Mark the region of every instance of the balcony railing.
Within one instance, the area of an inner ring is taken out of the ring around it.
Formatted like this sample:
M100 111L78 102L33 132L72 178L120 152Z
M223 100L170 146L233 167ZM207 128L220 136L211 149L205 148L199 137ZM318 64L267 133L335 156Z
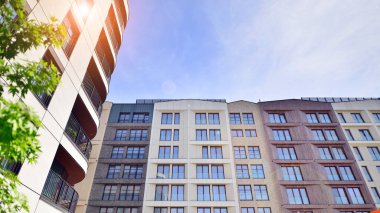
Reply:
M74 213L78 199L78 194L70 184L69 184L56 173L54 171L50 170L48 177L46 181L42 192L42 196L49 201L54 203L55 204L71 213Z
M92 104L96 111L99 117L102 109L102 102L99 94L94 84L90 75L88 74L86 74L83 81L82 86L84 89L84 90L90 99Z
M101 45L98 44L96 47L96 53L100 63L101 63L103 70L103 71L106 76L108 82L110 81L111 73L111 68L107 59L106 54L101 46Z
M73 115L71 115L65 129L65 132L67 135L71 140L79 149L86 157L88 159L92 148L92 144L91 141L84 131L83 129L77 120Z
M121 29L124 29L124 21L122 11L122 9L121 9L123 6L121 1L115 1L116 5L116 9L118 18L120 25Z
M115 34L116 32L112 25L112 23L110 19L110 17L107 17L106 21L106 25L108 32L109 35L111 40L112 45L115 51L115 53L117 53L119 49L120 44L119 43L116 38Z

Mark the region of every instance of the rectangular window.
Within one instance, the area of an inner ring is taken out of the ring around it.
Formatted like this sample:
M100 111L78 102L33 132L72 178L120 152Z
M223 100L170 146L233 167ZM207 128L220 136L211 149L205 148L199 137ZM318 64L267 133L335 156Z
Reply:
M147 130L139 129L133 129L131 130L130 131L129 140L132 141L146 141L148 137L148 132Z
M185 177L185 166L183 165L173 165L172 168L172 179L184 179Z
M223 165L211 165L211 174L213 179L224 179L224 169Z
M223 159L222 147L218 146L211 146L210 149L210 158L213 159Z
M145 154L145 147L137 147L129 146L131 147L127 147L127 153L126 158L131 159L143 159Z
M253 146L249 146L248 149L249 158L252 159L261 159L261 155L259 147L257 146L251 147Z
M289 130L272 130L273 135L273 139L276 141L290 141L292 140Z
M252 178L257 179L264 179L265 177L264 169L262 164L254 164L256 165L251 165Z
M346 120L343 114L344 113L338 113L338 118L341 123L346 123Z
M295 150L293 147L285 147L283 148L277 148L277 150L278 156L280 160L297 160L297 158Z
M219 129L210 129L209 132L209 140L212 141L221 141L221 133Z
M378 147L368 147L368 150L371 155L373 160L375 161L379 161L380 159L380 153Z
M246 165L238 165L240 164L236 165L236 172L237 178L242 179L246 179L250 178L249 174L248 165L244 164Z
M198 185L197 188L197 200L200 201L209 201L211 200L210 191L210 186L208 185Z
M121 192L120 190L119 200L136 201L140 200L139 199L140 193L140 185L123 185L125 186L121 186Z
M128 207L126 208L117 208L117 213L136 213L138 212L138 208L136 207L131 208L133 207ZM167 212L163 212L161 213L165 213Z
M127 135L127 130L125 130L117 129L116 131L115 140L118 141L126 141Z
M241 213L255 213L254 208L252 207L242 207L241 209Z
M149 121L149 113L134 113L132 119L132 123L148 123Z
M350 167L348 166L340 166L339 169L340 174L342 178L342 180L354 181L355 179L355 178Z
M228 200L226 198L226 190L224 185L214 185L212 186L213 192L213 201L224 201Z
M363 161L363 158L360 152L359 147L353 147L353 150L358 161Z
M257 210L258 208L258 213L271 213L271 208L267 207L258 207ZM312 213L311 211L310 213Z
M376 187L371 187L371 191L373 196L375 199L374 199L376 204L380 204L380 195Z
M228 213L227 208L214 208L214 212L212 213Z
M116 197L117 185L105 185L102 197L102 200L115 200Z
M319 123L317 116L315 113L308 113L306 114L307 122L310 123Z
M364 123L364 121L360 113L351 113L352 118L355 123Z
M335 203L338 204L349 204L349 202L346 195L344 188L332 188L334 197L335 197Z
M241 146L242 147L234 147L234 153L235 159L246 159L245 147Z
M141 179L142 177L143 169L143 165L136 165L126 164L124 167L124 169L123 178L128 179Z
M267 191L267 186L265 185L255 185L254 188L255 193L255 197L257 201L264 200L269 200L269 197Z
M331 129L329 130L325 130L325 134L328 141L338 141L339 139L337 135L335 130L331 130Z
M333 147L332 150L333 156L334 154L334 159L337 160L346 160L347 158L343 149L344 148L337 147Z
M284 113L269 113L269 122L272 123L287 123L287 121Z
M119 159L124 157L124 147L113 147L112 151L111 158L115 159Z
M156 178L159 179L168 179L170 175L170 165L166 164L159 164L157 167L157 171Z
M171 113L162 113L161 120L161 124L172 124L172 120L173 114Z
M205 129L197 129L196 132L196 140L199 141L205 141L209 140L207 138L207 130Z
M319 121L322 123L331 123L331 121L330 117L328 113L320 113L318 114L319 118Z
M197 213L211 213L211 208L202 208L198 207L197 209Z
M209 124L220 124L219 115L219 113L208 113L208 120Z
M180 124L180 113L174 113L174 124Z
M230 124L241 124L240 113L230 113Z
M239 194L239 198L241 201L248 200L253 200L252 194L251 187L250 185L239 185L238 188Z
M327 177L328 180L335 181L339 181L340 179L339 175L337 171L336 167L330 166L325 166L325 170Z
M243 120L243 124L254 124L254 120L253 115L252 113L242 113Z
M107 179L116 179L120 177L121 167L120 165L109 165L109 166L107 174Z
M245 132L245 136L248 137L257 137L257 134L255 129L246 129Z
M378 123L380 123L380 113L373 113L374 119L375 117L375 122Z
M292 181L302 181L303 179L301 172L300 167L292 166L285 166L281 167L282 170L283 180Z
M184 213L184 208L182 207L172 207L170 211L170 213Z
M62 46L63 49L65 53L68 58L70 57L78 39L80 34L80 31L78 27L72 12L71 9L67 14L63 21L63 24L66 30L67 34L66 38Z
M310 204L309 201L306 190L305 188L287 188L286 191L288 196L288 200L289 204Z
M173 137L173 141L179 141L179 129L174 129Z
M155 192L155 201L166 201L168 200L169 190L169 185L156 185Z
M202 146L202 159L208 159L209 157L208 147L206 146Z
M323 141L327 140L325 138L322 130L317 130L313 129L312 131L313 137L314 140L319 141Z
M206 113L196 113L195 116L195 123L198 124L207 124L206 115Z
M350 130L349 129L345 129L345 133L346 133L347 140L352 141L354 141L354 138Z
M113 213L113 207L103 207L101 208L100 209L100 213Z
M350 198L352 204L365 204L365 203L359 188L353 188L349 187L351 188L347 188L347 191Z
M209 166L207 165L197 165L196 168L196 173L197 171L196 175L198 179L208 179L209 177Z
M121 123L128 123L130 119L130 113L120 113L119 115L118 122Z
M236 130L231 130L231 136L234 137L243 137L243 130L238 130L234 129Z
M179 157L179 147L177 146L173 146L173 152L172 159L178 159Z
M318 150L319 148L320 158L323 160L331 160L333 159L330 151L328 147L319 147Z
M158 158L161 159L169 159L170 157L171 147L169 146L161 146L159 147L159 151Z
M171 137L172 131L171 129L161 129L160 132L160 141L171 141Z
M369 130L367 129L360 129L359 131L361 135L362 139L362 140L367 141L373 141L373 138Z
M168 213L167 207L155 207L154 209L154 213Z
M171 188L171 201L183 201L184 199L184 185L172 185Z
M372 176L371 176L369 171L367 167L368 166L362 166L362 170L366 179L368 182L372 182L373 181Z

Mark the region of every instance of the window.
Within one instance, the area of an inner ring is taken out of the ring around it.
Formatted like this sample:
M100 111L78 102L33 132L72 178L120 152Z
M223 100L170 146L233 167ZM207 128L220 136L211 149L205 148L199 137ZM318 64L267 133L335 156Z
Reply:
M118 122L121 123L128 123L130 119L130 113L120 113L119 115Z
M249 174L248 165L236 165L236 172L237 178L242 179L246 178L250 178Z
M349 202L346 195L344 188L334 188L332 189L333 191L333 196L334 194L336 204L349 204Z
M157 171L156 178L159 179L165 179L169 178L170 174L170 165L166 164L159 164L157 167Z
M174 129L173 137L173 141L179 141L179 129Z
M339 139L337 135L335 130L325 130L325 134L327 138L328 141L338 141Z
M211 208L197 208L197 213L211 213Z
M210 158L213 159L221 159L223 158L222 147L218 146L211 146L210 149Z
M171 138L172 130L168 129L161 129L160 132L160 141L171 141Z
M254 120L253 115L252 113L242 113L243 120L243 124L254 124Z
M245 147L241 146L242 147L234 147L234 151L235 159L246 159Z
M238 130L234 129L236 130L231 130L231 136L234 137L243 137L243 131L242 130Z
M227 208L214 208L214 213L227 213L227 211L228 213Z
M248 137L257 137L257 134L255 129L246 129L245 132L245 136Z
M364 121L360 113L351 113L352 118L355 123L364 123Z
M208 185L198 185L197 188L197 200L200 201L209 201L211 200L210 191L210 186Z
M312 130L313 138L314 140L319 141L325 141L325 136L324 138L323 131L321 130L314 130L316 129Z
M149 113L134 113L132 119L132 123L148 123L149 121Z
M146 141L148 137L148 132L147 130L137 129L139 130L133 129L131 130L130 131L129 140L132 141Z
M136 146L138 147L128 147L127 149L127 153L126 158L131 159L143 159L144 157L145 151L145 147L140 147Z
M170 213L184 213L184 208L182 207L178 207L180 208L176 207L172 207Z
M173 152L172 159L178 159L179 157L179 147L177 146L173 146Z
M346 160L347 158L344 152L343 148L338 147L334 147L332 148L332 152L333 154L335 159L338 160Z
M209 140L212 141L221 141L221 134L219 129L210 129L209 132Z
M208 113L208 120L209 124L220 124L219 115L219 113Z
M174 124L180 124L180 113L174 113Z
M184 199L184 185L172 185L171 188L171 201L183 201Z
M373 160L376 161L380 160L380 153L378 147L368 147L368 151L369 151L371 155Z
M209 158L208 147L206 146L202 146L202 159L208 159Z
M314 113L307 113L306 116L308 123L318 123L318 119L316 114Z
M161 159L169 159L170 157L170 152L171 152L170 148L171 150L170 146L160 146L159 149L159 153L158 158Z
M280 160L297 160L297 155L296 157L295 149L292 147L285 147L281 148L277 148L277 150L278 156Z
M167 201L168 199L169 186L167 185L156 185L155 192L155 201Z
M241 201L248 200L253 200L252 194L251 187L250 185L239 185L238 188L239 194L239 198Z
M349 129L345 129L345 132L348 140L350 141L354 141L353 135L352 134L350 130Z
M230 113L230 124L241 124L240 114L238 113Z
M369 171L367 167L368 166L362 166L362 169L365 177L368 182L372 182L373 181L372 176L371 176Z
M241 209L241 213L255 213L254 208L252 207L242 207Z
M263 170L263 166L262 164L258 164L256 165L251 165L252 177L252 178L257 179L264 179L265 177L264 168Z
M358 147L353 147L353 150L357 159L357 160L362 161L363 161L363 158Z
M154 209L154 213L168 213L167 207L155 207Z
M128 207L126 208L117 208L117 213L136 213L138 212L138 208L135 207L131 208L133 207Z
M289 205L290 204L310 204L309 201L305 188L287 188L286 190L288 198Z
M248 149L248 154L250 159L261 159L261 157L260 150L258 146L254 146L254 147L249 146Z
M206 113L196 113L195 116L195 123L198 124L207 124L206 115Z
M116 130L115 140L120 141L126 141L127 135L127 130L123 130L117 129L119 130Z
M199 141L207 141L207 130L203 129L197 129L196 132L196 140Z
M103 207L101 208L100 209L100 213L113 213L113 207Z
M302 181L303 179L301 172L300 167L294 166L284 166L280 169L282 170L283 180L292 181Z
M228 200L226 198L226 190L224 185L214 185L212 186L213 192L213 201L224 201Z
M62 47L67 57L70 57L74 48L79 37L80 33L79 29L77 25L74 17L71 10L67 13L67 14L63 21L63 25L64 25L66 29L67 35Z
M223 165L212 165L211 168L211 174L213 179L224 179L224 169Z
M269 200L269 197L267 191L267 186L265 185L256 185L254 186L255 196L256 200Z
M183 165L173 165L172 168L172 179L184 179L185 177L185 166Z
M202 179L208 179L209 177L209 166L207 165L198 165L196 166L197 178Z
M331 121L330 117L328 113L319 113L321 114L317 114L319 115L319 119L321 123L331 123Z
M116 196L116 194L117 186L115 185L105 185L102 197L102 200L115 200Z
M347 180L351 181L355 180L355 178L350 167L348 166L340 166L339 169L340 175L341 173L342 180Z
M380 202L380 195L376 187L371 187L371 191L372 193L376 204L379 204Z
M113 147L112 151L111 158L116 159L114 158L119 158L119 159L124 157L124 147Z
M342 113L338 113L338 118L341 123L346 123L346 121L344 115Z
M271 213L271 209L268 207L259 207L258 209L258 213Z
M119 200L136 201L140 200L139 199L140 193L140 185L125 185L121 186L121 192L120 190Z
M107 174L107 179L114 179L119 178L120 174L120 167L122 166L118 165L109 165L108 171Z
M380 123L380 113L373 113L374 119L375 117L375 122L378 123Z
M289 130L272 130L274 140L277 141L290 141L292 140Z
M269 122L272 123L287 123L287 121L284 113L270 113L269 116Z
M124 171L123 178L130 179L141 179L142 177L143 169L143 165L134 165L128 164L124 166Z
M319 147L318 150L319 148L320 158L323 160L331 160L333 159L330 151L328 147Z
M173 114L171 113L162 113L161 118L161 124L172 124L172 120Z
M365 203L359 188L347 188L347 191L350 198L352 204L365 204Z
M371 135L369 130L367 129L360 129L359 131L362 137L362 140L367 141L373 141L373 139L372 135Z
M335 181L339 181L340 179L339 175L337 171L336 167L330 166L325 166L325 170L327 177L328 180Z

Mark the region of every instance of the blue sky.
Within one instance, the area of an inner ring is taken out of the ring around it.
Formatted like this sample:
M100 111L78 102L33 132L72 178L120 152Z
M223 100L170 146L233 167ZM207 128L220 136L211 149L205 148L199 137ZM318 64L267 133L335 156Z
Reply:
M225 0L130 0L130 19L125 32L115 71L112 77L108 100L115 102L133 102L137 99L148 98L223 98L231 101L243 99L252 101L319 96L367 96L380 96L380 1L376 0L371 1L363 0L350 1L328 0L291 1Z

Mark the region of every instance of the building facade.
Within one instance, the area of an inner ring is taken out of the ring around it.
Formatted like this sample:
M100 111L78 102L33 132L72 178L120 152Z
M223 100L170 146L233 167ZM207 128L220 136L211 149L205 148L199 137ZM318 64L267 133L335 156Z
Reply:
M21 182L20 191L28 197L30 212L75 212L76 205L78 200L78 194L73 186L84 179L88 168L91 163L88 159L92 149L91 139L96 135L99 124L99 118L101 111L101 107L107 96L111 75L115 67L117 54L128 18L128 2L123 0L31 0L26 0L26 8L29 18L41 22L49 22L53 16L66 27L68 34L62 48L40 48L32 50L18 57L19 60L37 61L41 59L54 63L61 73L61 81L52 95L42 94L28 94L22 101L31 106L42 121L43 127L38 130L39 139L42 151L36 164L2 162L2 165L17 174Z
M361 172L350 144L346 139L344 127L339 122L334 103L316 100L285 100L254 103L245 101L239 101L228 103L224 100L214 100L137 100L136 104L118 104L113 106L108 121L86 212L117 213L296 213L368 213L376 208L371 188L376 187L376 161L367 161L376 155L376 151L369 150L368 155L364 155L360 166L367 166L373 180L366 184L366 173ZM144 147L144 159L135 164L142 164L141 175L138 179L132 178L122 178L131 173L125 170L125 165L134 164L135 160L128 157L128 152L110 151L124 144ZM131 141L128 136L136 124L131 121L127 123L122 121L126 114L131 117L135 112L146 113L151 123L147 124L149 141ZM377 114L376 104L362 102L362 106L340 106L343 112L363 110L375 118ZM371 136L376 137L377 132L372 132L373 128L378 127L374 119L371 124L366 124L371 131ZM120 160L109 157L119 153ZM369 142L371 147L377 147L375 142ZM116 131L125 128L125 133ZM122 136L121 140L114 140ZM147 110L148 104L151 110Z

